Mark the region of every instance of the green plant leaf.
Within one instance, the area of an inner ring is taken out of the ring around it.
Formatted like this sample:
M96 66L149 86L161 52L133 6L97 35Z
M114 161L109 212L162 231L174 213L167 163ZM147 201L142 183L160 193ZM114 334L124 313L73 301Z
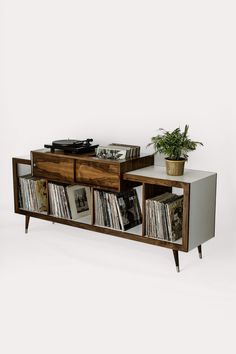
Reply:
M151 138L151 142L147 146L153 145L156 153L158 152L173 160L180 160L181 158L188 159L188 152L196 149L198 145L203 145L203 143L196 141L192 141L188 136L189 126L185 125L184 131L182 133L180 127L177 128L172 131L168 131L162 128L159 129L160 134L157 135Z

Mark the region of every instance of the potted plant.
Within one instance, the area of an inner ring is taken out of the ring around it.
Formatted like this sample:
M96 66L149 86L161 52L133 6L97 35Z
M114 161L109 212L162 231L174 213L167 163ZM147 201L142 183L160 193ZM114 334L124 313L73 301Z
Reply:
M163 129L159 129L160 133L156 136L151 138L151 143L148 144L148 146L153 145L156 153L158 152L162 154L166 155L166 169L168 175L178 176L183 175L184 171L184 165L186 160L187 162L188 157L187 153L190 151L194 151L197 147L197 145L204 145L200 142L196 141L192 141L188 136L188 132L189 126L185 125L184 131L182 133L180 128L176 128L176 129L170 132Z

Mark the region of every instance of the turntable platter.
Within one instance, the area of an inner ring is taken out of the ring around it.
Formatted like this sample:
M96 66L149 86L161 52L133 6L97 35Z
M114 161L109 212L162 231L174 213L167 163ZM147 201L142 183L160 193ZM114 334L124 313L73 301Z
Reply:
M82 145L83 143L83 141L81 141L73 139L67 139L65 140L57 140L52 142L52 145L56 147L58 146L63 147L61 146L66 147L76 145Z

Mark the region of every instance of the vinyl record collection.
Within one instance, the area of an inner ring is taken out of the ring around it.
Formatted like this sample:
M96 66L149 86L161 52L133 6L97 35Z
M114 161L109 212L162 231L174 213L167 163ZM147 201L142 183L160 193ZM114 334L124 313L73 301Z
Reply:
M50 214L57 217L71 219L71 215L68 201L65 188L63 185L59 185L52 183L48 183L49 198L50 206Z
M19 204L20 208L34 212L49 214L57 217L75 220L85 216L91 215L91 195L89 187L78 185L66 185L51 183L47 183L45 179L35 178L30 175L19 177ZM100 190L94 190L94 204L95 224L101 226L126 231L142 223L142 218L140 205L136 189L135 188L122 192L111 192ZM183 211L183 197L172 193L168 192L146 200L146 236L149 237L167 241L174 242L182 237Z
M127 230L137 225L141 224L142 220L141 215L141 211L136 189L132 189L125 192L115 193L95 190L94 193L95 218L95 222L97 225L109 227L119 230Z
M183 196L181 196L167 192L163 194L150 199L146 200L146 233L148 237L157 238L159 239L173 242L177 240L182 237L182 230L183 208Z
M50 210L50 214L54 216L63 218L76 220L80 218L91 214L90 193L90 188L85 186L77 185L71 185L66 186L52 183L48 183L49 195Z
M45 179L34 178L30 175L19 177L19 187L18 192L19 207L26 210L34 212L38 212L51 215L56 217L76 220L80 218L91 214L91 202L90 200L91 196L89 187L78 185L68 185L68 186L52 183L47 183Z
M106 146L100 146L96 148L96 155L98 158L115 160L120 160L138 157L140 156L140 146L131 145L115 143L112 143Z
M19 191L19 207L29 211L37 212L42 213L47 213L47 204L48 206L47 197L47 193L46 180L44 179L32 178L31 175L24 175L26 176L19 177L19 182L20 186Z

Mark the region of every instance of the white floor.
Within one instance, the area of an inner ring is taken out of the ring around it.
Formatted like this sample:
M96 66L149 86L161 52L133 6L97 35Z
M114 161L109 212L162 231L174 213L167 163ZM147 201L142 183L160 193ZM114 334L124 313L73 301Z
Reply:
M225 353L230 354L236 352L235 337L236 309L236 258L234 234L218 230L217 237L203 246L203 259L199 260L196 249L188 254L180 253L181 273L176 273L172 254L169 250L61 225L33 219L30 222L29 233L24 235L24 217L12 213L1 212L0 257L0 354L50 354L99 353L103 354L140 353L150 354L155 353Z

